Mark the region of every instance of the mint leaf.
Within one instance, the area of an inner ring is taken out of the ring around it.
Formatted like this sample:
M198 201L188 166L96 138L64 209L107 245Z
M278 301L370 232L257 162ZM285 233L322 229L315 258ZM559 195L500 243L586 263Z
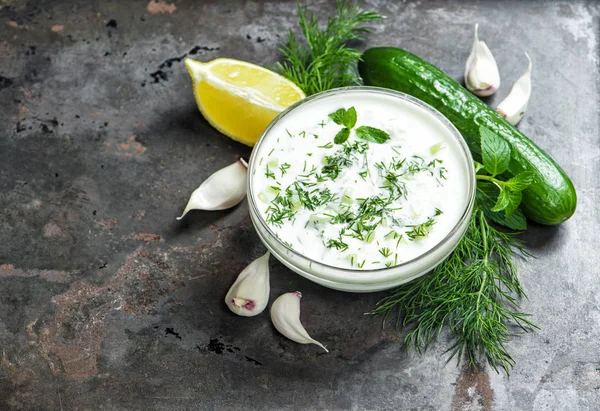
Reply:
M357 127L356 132L357 136L361 139L381 144L388 140L390 137L388 133L382 130L375 128L367 126L362 126L358 128Z
M339 131L336 135L334 139L334 143L337 144L341 144L345 142L349 138L350 132L349 128L343 128L343 129Z
M356 125L357 117L357 113L354 107L350 107L345 113L343 119L343 125L349 129L351 129Z
M511 153L509 144L495 133L484 127L480 127L482 157L484 167L489 174L493 176L503 173L508 167L510 161Z
M346 112L345 108L341 108L333 113L331 113L327 116L335 123L339 125L344 125L344 119Z
M496 212L504 210L508 205L510 200L509 201L509 197L505 194L509 191L507 190L501 190L499 195L498 196L495 204L491 210L492 211Z
M518 208L522 200L522 193L519 191L517 191L503 190L508 193L506 195L509 199L509 200L508 204L504 210L505 212L506 217L510 217Z
M522 191L534 182L534 174L529 171L525 171L504 182L504 186L509 189L513 191Z
M334 112L329 114L328 117L333 120L336 124L344 126L349 129L351 129L356 125L357 117L357 113L354 107L351 107L347 110L342 108Z
M491 210L495 212L499 211L504 210L506 217L510 217L510 216L518 207L522 199L522 195L520 191L512 191L509 189L502 189L499 195L496 203Z
M495 223L514 230L525 230L527 227L527 222L525 217L521 210L518 208L514 211L510 217L506 217L504 213L495 212L491 211L495 201L494 200L498 195L498 189L494 185L487 183L479 182L477 187L476 196L476 206L481 209L487 217Z

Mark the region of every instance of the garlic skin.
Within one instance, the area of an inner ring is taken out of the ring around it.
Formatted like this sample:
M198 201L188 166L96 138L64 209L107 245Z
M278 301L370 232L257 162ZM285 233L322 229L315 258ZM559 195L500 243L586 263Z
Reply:
M475 27L474 41L471 52L466 63L464 76L466 88L479 97L490 96L495 93L500 86L500 76L496 62L491 52L485 42L478 39L478 23Z
M525 54L529 62L526 72L516 81L507 97L497 106L496 111L512 125L516 125L522 118L527 108L531 93L531 78L532 62L530 57L526 52Z
M269 264L270 251L263 255L263 256L255 260L246 267L239 275L229 290L225 298L225 303L233 313L242 316L249 317L258 315L265 309L268 304L270 288L269 277Z
M247 174L248 163L241 158L232 164L215 172L210 176L192 193L188 202L181 216L176 219L180 220L191 210L222 210L230 208L242 201L246 194Z
M311 338L300 322L300 301L302 294L298 291L286 293L278 297L272 304L270 313L272 322L277 330L283 335L291 340L301 344L315 344L322 348L327 352L329 352L321 343Z

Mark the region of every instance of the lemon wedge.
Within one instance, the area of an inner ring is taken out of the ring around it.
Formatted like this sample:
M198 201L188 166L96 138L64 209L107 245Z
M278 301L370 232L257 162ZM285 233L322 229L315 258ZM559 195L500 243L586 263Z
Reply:
M220 58L205 63L187 58L185 64L192 79L194 96L199 109L208 122L220 132L233 139L249 146L253 146L267 126L281 111L305 97L304 93L295 84L276 73L262 67L249 63L232 59Z

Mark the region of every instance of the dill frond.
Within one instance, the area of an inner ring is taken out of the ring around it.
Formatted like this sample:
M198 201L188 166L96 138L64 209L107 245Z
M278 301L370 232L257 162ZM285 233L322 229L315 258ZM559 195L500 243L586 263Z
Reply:
M514 363L506 345L515 331L528 331L537 327L529 319L529 315L518 311L519 300L526 297L518 279L517 270L512 260L517 255L530 256L514 233L502 232L490 225L481 209L476 207L469 224L466 234L452 254L431 273L399 287L394 293L382 299L371 314L396 317L397 326L408 330L405 340L407 347L413 347L420 353L433 343L446 325L454 341L448 350L450 354L449 361L456 356L458 363L465 357L472 369L485 360L495 371L502 369L509 375Z
M348 46L349 42L362 40L361 35L370 31L364 24L384 17L376 12L361 10L358 5L344 0L336 0L336 15L328 18L326 26L321 28L313 13L309 14L306 8L298 4L298 13L301 30L304 38L301 42L292 30L288 30L286 42L279 47L283 57L283 61L277 64L278 71L301 88L308 95L331 89L360 83L356 69L356 64L360 58L361 53L357 50Z

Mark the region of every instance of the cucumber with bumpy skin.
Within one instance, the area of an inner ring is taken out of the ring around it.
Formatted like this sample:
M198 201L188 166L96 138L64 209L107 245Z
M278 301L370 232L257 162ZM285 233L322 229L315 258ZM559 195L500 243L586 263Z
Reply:
M576 208L577 198L575 189L570 179L551 157L492 109L450 77L433 65L404 50L391 47L382 47L365 50L358 67L365 85L389 88L411 95L433 106L451 121L464 137L475 159L481 161L479 128L483 125L506 140L511 145L511 160L505 176L513 176L525 171L534 173L534 182L523 191L522 208L526 216L539 223L551 225L560 223L572 216Z

